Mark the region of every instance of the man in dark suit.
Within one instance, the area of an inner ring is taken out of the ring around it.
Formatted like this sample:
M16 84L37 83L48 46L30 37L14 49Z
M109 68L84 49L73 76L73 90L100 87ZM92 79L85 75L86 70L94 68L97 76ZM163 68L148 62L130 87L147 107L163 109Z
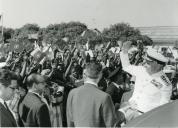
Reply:
M16 121L14 117L6 103L6 101L11 100L14 95L15 91L17 87L17 76L11 72L7 70L3 69L0 69L0 127L17 127Z
M49 111L46 103L44 102L43 101L41 96L44 90L47 85L46 82L46 78L40 75L36 74L31 74L27 79L27 84L29 89L27 94L22 102L19 106L19 111L20 119L23 124L23 126L28 127L50 127L51 125L49 113Z
M110 127L114 126L114 125L116 121L116 116L114 106L110 96L106 93L98 89L98 83L102 76L102 71L101 73L102 68L100 64L92 62L92 63L86 65L86 67L84 70L83 78L84 80L84 85L72 90L69 94L67 102L67 121L68 127Z

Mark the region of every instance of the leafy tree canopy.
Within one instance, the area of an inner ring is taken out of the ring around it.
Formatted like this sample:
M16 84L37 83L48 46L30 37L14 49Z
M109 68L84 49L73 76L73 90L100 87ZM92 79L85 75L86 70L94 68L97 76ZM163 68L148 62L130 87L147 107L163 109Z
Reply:
M134 44L137 44L137 40L142 40L143 44L146 45L150 45L153 43L151 39L147 36L141 34L139 30L132 27L129 24L125 23L119 23L106 28L101 32L97 29L88 29L86 25L82 23L78 22L68 22L70 23L51 24L44 28L40 28L37 24L26 24L20 28L16 29L6 28L4 28L4 41L7 42L15 41L17 42L21 41L27 42L29 41L26 41L31 33L31 35L35 34L38 34L38 37L39 41L45 41L45 42L53 44L60 47L63 47L63 45L72 44L76 43L84 45L88 42L92 45L94 46L98 44L102 44L106 45L108 42L112 42L112 45L115 46L117 41L124 41L129 40L133 41Z

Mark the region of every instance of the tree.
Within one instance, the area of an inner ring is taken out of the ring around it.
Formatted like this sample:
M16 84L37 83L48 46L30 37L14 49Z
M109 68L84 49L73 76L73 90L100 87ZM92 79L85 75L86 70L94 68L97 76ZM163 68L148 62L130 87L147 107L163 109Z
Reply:
M3 42L2 39L4 40L4 43L7 43L9 39L11 39L12 38L14 34L14 30L11 28L5 28L4 26L3 31L3 38L2 35L0 35L2 37L0 37L2 42ZM2 30L1 28L0 32L1 34L1 29Z
M28 38L28 35L31 34L35 34L39 32L40 28L37 24L26 24L20 28L15 30L15 33L13 38L17 39L18 40L19 39Z
M147 45L152 45L153 43L152 39L149 37L145 35L142 35L141 37L141 41L142 40L144 45L149 46Z
M137 40L142 40L143 44L146 45L151 45L153 43L151 39L147 36L143 35L142 36L139 30L132 27L128 24L124 23L117 23L119 24L111 25L110 28L105 28L102 33L104 37L109 38L110 38L111 42L121 41L125 42L123 41L128 41L128 40L133 42L133 44L137 44Z
M140 35L140 32L136 29L135 29L128 24L124 23L117 23L119 24L111 25L110 28L105 28L102 33L104 33L102 34L106 37L109 37L114 40L117 41L117 40L121 40L126 39L132 36Z
M76 38L80 36L81 35L83 31L87 29L87 26L85 24L78 22L69 22L69 23L53 24L48 25L46 28L40 30L40 32L39 32L43 39L45 41L52 44L57 45L61 48L63 48L63 46L69 44L67 43L72 43L74 44L76 40ZM64 38L69 39L69 41L65 41Z
M81 35L76 38L76 42L82 45L84 45L88 42L89 43L89 47L93 49L96 45L102 44L106 42L107 42L100 31L95 28L96 29L86 29Z
M115 46L117 45L117 41L122 41L131 40L135 45L137 44L137 40L142 40L143 44L146 45L150 45L153 43L151 39L147 36L143 35L141 35L139 30L132 27L128 24L124 23L120 23L113 25L112 24L109 28L105 28L101 33L98 29L88 29L86 25L83 23L77 22L72 22L66 23L55 24L51 24L44 28L40 28L37 24L26 24L20 28L16 29L6 28L4 28L4 41L7 42L18 42L29 43L29 39L29 35L31 35L30 37L34 37L34 35L38 35L38 41L41 42L42 40L53 45L58 46L61 48L65 45L78 43L80 45L85 45L88 41L91 47L93 47L96 45L102 44L105 45L109 42L111 42L111 46ZM66 39L68 40L63 40Z

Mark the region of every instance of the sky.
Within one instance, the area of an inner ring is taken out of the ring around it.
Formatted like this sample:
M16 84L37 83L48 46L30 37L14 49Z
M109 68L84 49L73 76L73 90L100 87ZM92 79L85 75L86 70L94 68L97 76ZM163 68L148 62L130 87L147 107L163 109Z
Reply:
M79 21L86 24L90 28L97 28L101 30L104 28L108 27L113 24L122 22L129 23L132 27L165 26L178 26L178 0L0 0L0 10L3 14L3 24L7 27L18 28L22 26L27 23L37 23L41 27L45 27L50 24L65 22L74 21Z

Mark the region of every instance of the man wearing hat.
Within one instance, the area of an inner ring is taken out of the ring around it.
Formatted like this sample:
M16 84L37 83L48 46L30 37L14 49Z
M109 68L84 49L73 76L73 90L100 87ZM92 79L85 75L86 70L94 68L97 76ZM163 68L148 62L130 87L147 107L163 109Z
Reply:
M132 75L136 76L134 91L132 96L129 100L126 106L120 109L120 111L124 113L126 121L126 122L140 115L153 109L169 102L170 100L171 95L172 91L172 85L167 76L163 73L163 69L166 64L168 61L164 56L153 49L148 49L147 51L147 55L144 62L145 62L143 66L135 66L130 64L128 56L128 52L131 47L132 42L128 41L129 42L124 42L121 53L120 54L123 70L131 74Z

